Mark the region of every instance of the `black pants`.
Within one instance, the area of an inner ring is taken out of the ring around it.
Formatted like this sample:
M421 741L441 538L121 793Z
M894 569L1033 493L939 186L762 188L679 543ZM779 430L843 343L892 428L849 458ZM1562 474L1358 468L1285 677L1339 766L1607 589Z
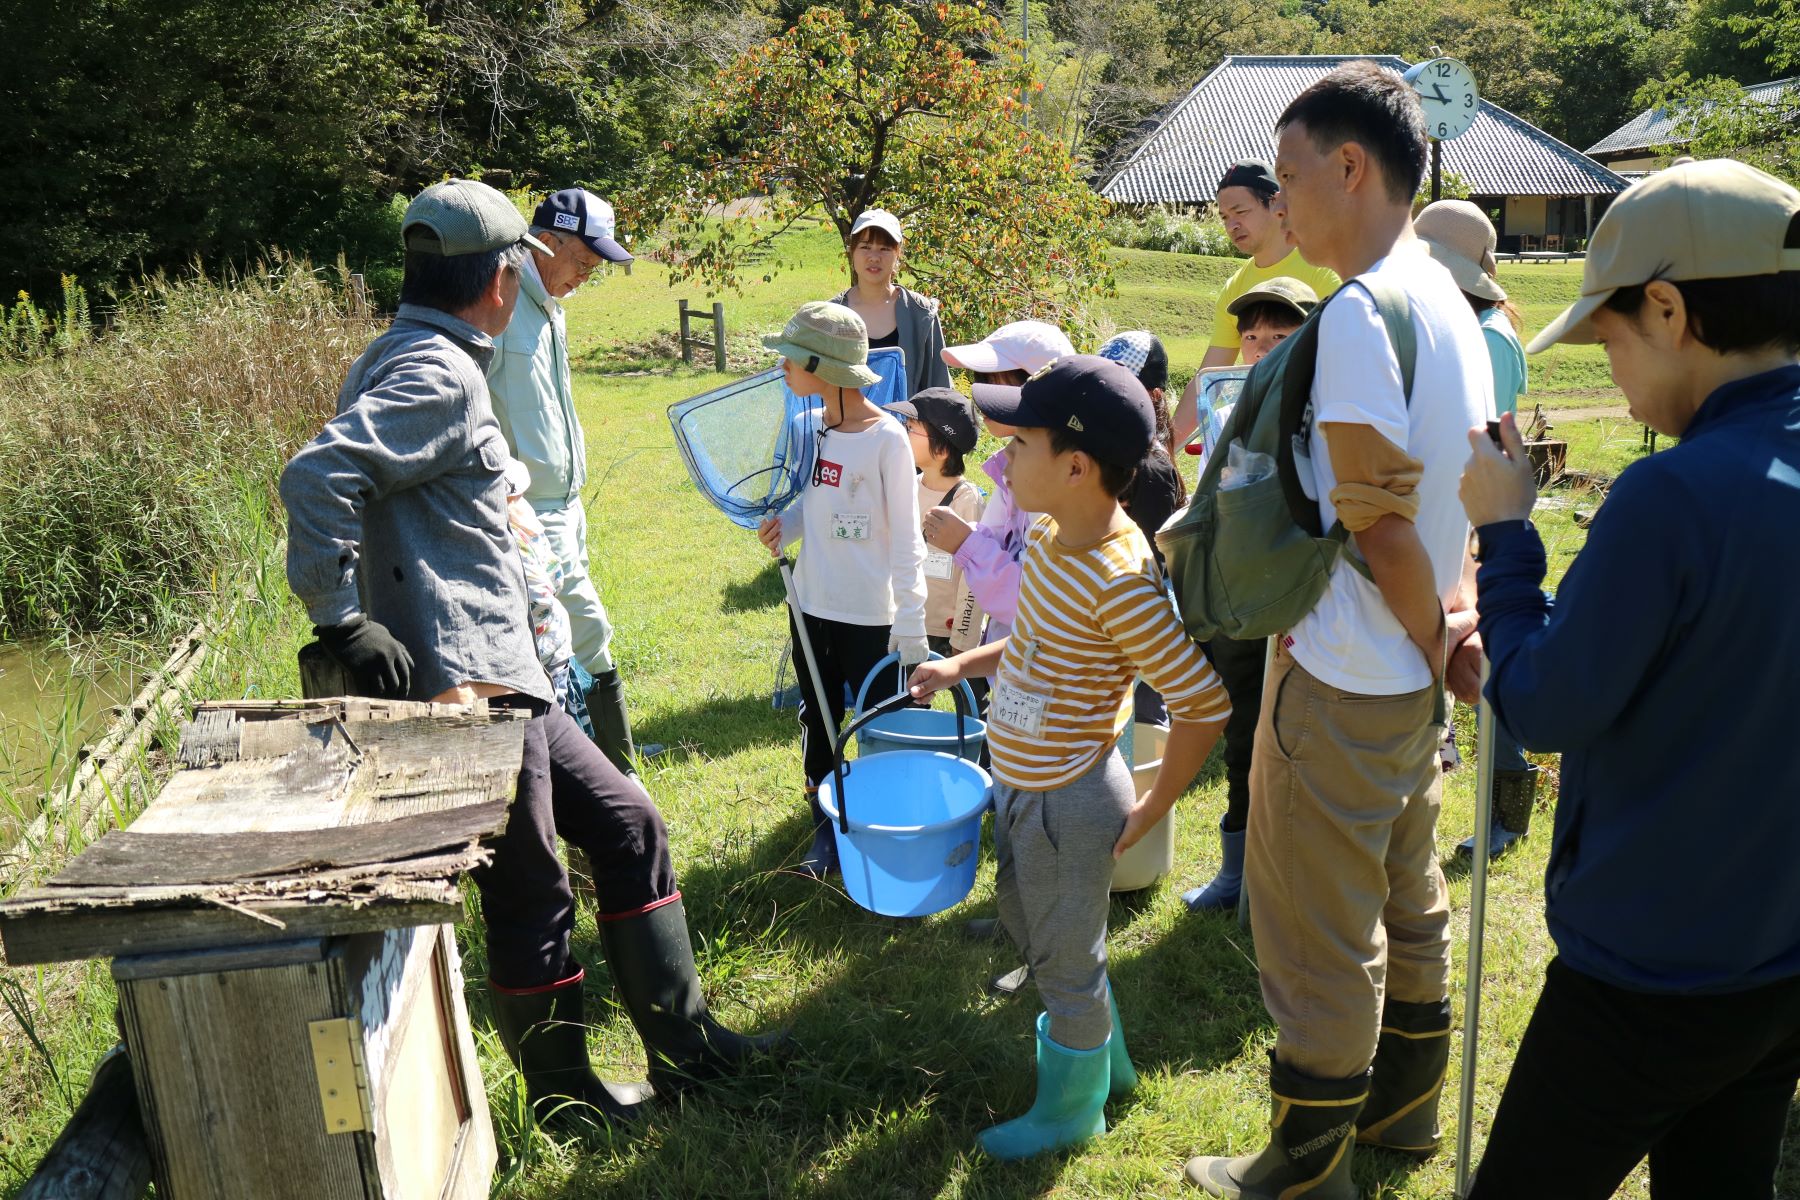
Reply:
M1227 832L1240 832L1246 828L1250 794L1249 781L1255 732L1261 707L1267 650L1267 639L1240 641L1219 635L1203 645L1203 649L1226 691L1233 708L1223 732L1223 755L1227 773L1228 807L1221 827Z
M801 641L790 616L790 631L794 638L795 656L794 666L799 682L801 698L799 717L803 732L803 756L807 787L814 787L833 773L835 738L845 712L844 695L846 685L854 696L873 667L886 655L891 627L856 625L805 615L806 626L825 696L816 698ZM893 695L893 682L872 684L871 697Z
M575 919L570 879L557 852L557 836L586 852L592 864L601 919L633 915L677 894L666 829L658 809L643 788L620 772L562 709L529 702L534 717L526 724L517 792L504 833L492 844L493 862L471 874L482 894L491 979L509 989L535 987L567 977L569 937Z
M1639 1161L1649 1155L1652 1200L1769 1200L1787 1113L1800 1073L1800 978L1729 995L1677 996L1631 992L1611 986L1553 960L1505 1089L1470 1196L1482 1200L1542 1196L1571 1200L1608 1198Z

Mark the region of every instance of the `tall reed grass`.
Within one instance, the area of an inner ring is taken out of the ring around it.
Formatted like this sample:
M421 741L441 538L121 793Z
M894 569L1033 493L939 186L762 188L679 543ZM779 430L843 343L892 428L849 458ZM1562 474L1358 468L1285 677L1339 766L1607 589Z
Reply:
M281 463L328 418L346 366L374 331L333 276L299 259L276 254L249 271L216 278L203 273L150 279L121 302L105 333L73 352L0 375L0 641L41 633L161 636L200 612L252 556L246 514L276 511L274 486Z

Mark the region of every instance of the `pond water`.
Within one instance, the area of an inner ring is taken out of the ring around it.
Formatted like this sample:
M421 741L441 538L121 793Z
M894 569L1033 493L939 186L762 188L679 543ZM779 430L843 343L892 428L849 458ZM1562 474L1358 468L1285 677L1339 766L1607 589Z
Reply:
M130 700L134 673L126 663L104 662L97 653L72 652L43 643L0 644L0 850L10 845L20 828L35 815L44 790L68 770L77 750L85 743L101 737L113 714L111 708Z

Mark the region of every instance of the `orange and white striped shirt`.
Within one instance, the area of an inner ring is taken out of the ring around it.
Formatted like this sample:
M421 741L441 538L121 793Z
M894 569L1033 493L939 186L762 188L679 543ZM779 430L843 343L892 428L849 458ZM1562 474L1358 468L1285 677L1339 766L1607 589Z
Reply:
M1172 722L1222 723L1231 713L1227 694L1202 653L1184 632L1148 543L1133 524L1085 548L1071 549L1057 544L1055 521L1045 516L1030 530L1022 565L1018 618L1003 655L989 703L988 739L994 776L1001 783L1032 791L1050 790L1077 780L1110 752L1131 718L1127 700L1136 675L1141 673L1165 699Z

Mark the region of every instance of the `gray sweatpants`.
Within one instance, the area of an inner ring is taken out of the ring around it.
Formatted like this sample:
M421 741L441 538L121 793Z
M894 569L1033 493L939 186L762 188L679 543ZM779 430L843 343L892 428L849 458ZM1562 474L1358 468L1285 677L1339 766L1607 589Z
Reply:
M1000 919L1025 958L1050 1021L1051 1040L1072 1050L1088 1050L1104 1044L1111 1030L1105 942L1114 847L1134 799L1130 772L1117 752L1108 752L1085 776L1051 791L1026 791L997 783L995 790L996 896Z

